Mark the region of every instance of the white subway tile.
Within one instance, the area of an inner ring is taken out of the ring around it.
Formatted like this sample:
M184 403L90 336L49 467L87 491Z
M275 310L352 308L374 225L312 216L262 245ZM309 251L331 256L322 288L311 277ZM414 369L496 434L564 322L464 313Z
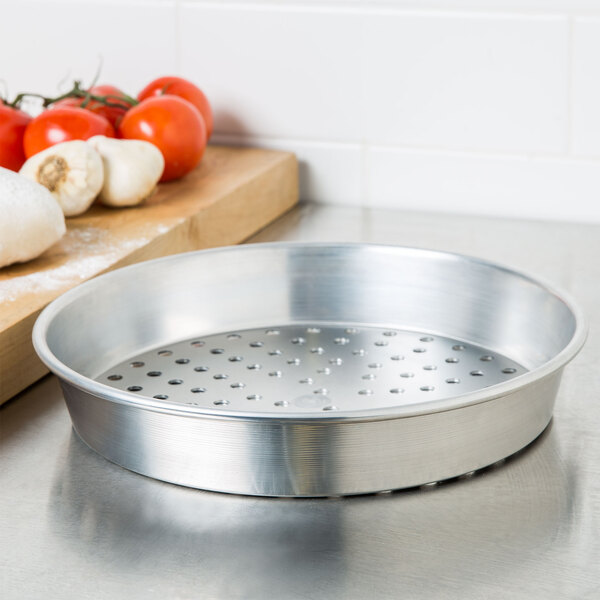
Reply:
M596 18L575 19L573 30L573 92L572 96L573 124L573 150L574 154L596 156L600 155L600 19Z
M417 210L554 220L600 222L600 161L564 159L472 155L464 153L438 153L406 149L372 148L367 153L368 175L368 193L371 206Z
M250 138L219 134L215 134L210 142L222 145L249 146L294 152L299 160L300 198L305 201L356 206L361 204L362 176L362 159L361 147L355 144L313 143L295 140Z
M363 58L366 106L367 140L379 144L393 144L454 149L557 153L567 150L568 81L568 24L565 18L491 15L457 15L429 13L373 12L365 20L365 44Z
M215 130L221 133L337 141L358 141L361 135L361 111L359 62L360 51L359 34L360 20L357 15L334 11L284 10L269 7L245 9L240 6L232 7L225 4L224 8L184 2L180 15L182 73L200 84L210 98L215 109Z
M90 84L102 60L99 83L111 83L123 88L131 94L135 94L147 83L158 76L176 71L175 3L149 0L117 2L109 1L68 2L60 1L46 2L36 1L10 1L9 18L0 19L0 52L3 57L1 77L6 83L11 97L21 90L55 95L59 89L65 91L70 88L73 79L81 79L86 84Z

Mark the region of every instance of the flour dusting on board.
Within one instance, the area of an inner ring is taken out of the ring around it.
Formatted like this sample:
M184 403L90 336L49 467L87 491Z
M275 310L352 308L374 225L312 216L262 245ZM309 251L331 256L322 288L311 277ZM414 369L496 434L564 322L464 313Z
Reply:
M116 241L109 230L86 226L71 228L63 239L61 243L65 253L68 257L63 264L23 276L0 282L0 302L13 302L27 294L63 291L94 276L113 265L117 261L148 242L150 238L141 235L133 239ZM159 233L164 226L160 225L158 229Z

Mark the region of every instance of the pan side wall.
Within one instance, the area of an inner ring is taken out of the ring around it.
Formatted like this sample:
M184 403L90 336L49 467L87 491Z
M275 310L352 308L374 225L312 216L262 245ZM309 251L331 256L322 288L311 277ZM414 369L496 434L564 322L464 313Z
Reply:
M533 384L506 396L454 410L403 418L355 421L350 420L307 422L209 418L162 413L103 400L63 382L63 389L75 430L90 447L109 460L136 472L180 485L239 494L274 496L334 496L403 488L446 479L487 466L523 448L541 433L550 420L562 369Z

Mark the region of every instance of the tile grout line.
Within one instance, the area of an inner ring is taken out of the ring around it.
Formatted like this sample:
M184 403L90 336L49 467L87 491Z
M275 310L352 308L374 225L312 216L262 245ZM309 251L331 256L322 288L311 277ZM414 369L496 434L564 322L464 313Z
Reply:
M568 35L567 50L568 54L567 65L567 149L566 147L567 156L573 157L574 153L574 108L573 104L574 92L574 70L575 66L574 49L574 20L572 16L568 16Z

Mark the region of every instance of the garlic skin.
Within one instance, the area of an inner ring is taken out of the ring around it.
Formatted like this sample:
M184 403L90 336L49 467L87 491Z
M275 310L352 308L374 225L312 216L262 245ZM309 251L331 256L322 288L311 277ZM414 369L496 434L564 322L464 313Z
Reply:
M41 184L49 190L59 203L65 216L73 216L81 214L87 210L101 190L104 180L104 169L101 157L92 147L82 140L74 140L57 144L38 153L27 160L20 170L20 174L36 182Z
M153 193L164 169L164 159L157 147L148 142L140 140L127 140L110 138L103 136L95 136L86 141L99 153L103 161L105 177L103 186L100 192L99 199L103 204L116 207L133 206L139 204Z

